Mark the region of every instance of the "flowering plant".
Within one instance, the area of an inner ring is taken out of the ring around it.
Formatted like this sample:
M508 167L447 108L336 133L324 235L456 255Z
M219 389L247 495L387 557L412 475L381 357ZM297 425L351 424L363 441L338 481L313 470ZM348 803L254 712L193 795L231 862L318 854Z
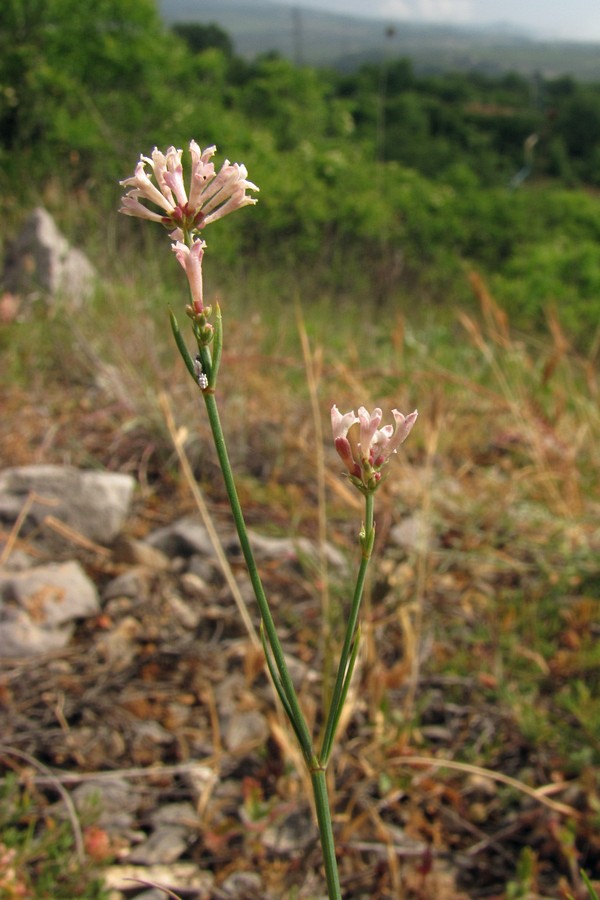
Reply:
M122 199L121 213L159 223L170 230L171 247L187 276L192 301L186 308L198 349L195 359L190 355L174 314L170 312L172 332L188 371L201 390L241 546L261 616L261 634L266 663L276 691L298 741L311 780L330 900L342 900L326 778L326 771L358 654L360 633L358 618L364 584L375 537L373 513L374 495L382 480L382 470L408 435L418 417L416 411L406 416L393 409L394 424L381 427L382 411L378 407L370 414L362 405L357 412L340 413L334 404L331 411L334 445L347 470L349 478L365 497L365 519L360 535L361 559L350 607L332 695L324 715L324 730L318 745L313 739L288 670L282 647L251 548L220 422L216 391L222 344L222 318L218 307L213 321L213 311L203 300L202 265L206 244L200 234L204 227L231 212L257 202L245 192L259 189L247 179L246 166L225 162L217 174L212 160L216 147L201 151L196 141L190 141L191 169L189 192L184 188L182 151L170 146L165 155L155 148L150 158L141 156L133 176L120 182L129 189ZM147 164L151 168L154 181L146 171Z
M359 407L357 418L353 411L342 415L334 404L331 411L334 445L348 471L350 478L357 488L364 492L373 491L378 487L382 477L381 471L409 434L417 418L418 414L416 410L406 417L396 409L391 410L395 420L395 426L389 425L379 428L382 417L382 410L378 407L370 415L365 407Z

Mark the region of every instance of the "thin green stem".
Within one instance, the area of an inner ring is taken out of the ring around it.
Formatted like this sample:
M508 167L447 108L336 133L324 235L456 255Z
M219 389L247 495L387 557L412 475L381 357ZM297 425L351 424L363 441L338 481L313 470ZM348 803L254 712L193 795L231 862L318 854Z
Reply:
M285 660L273 619L252 552L220 421L217 402L214 394L209 390L203 392L207 412L235 523L243 554L262 618L261 633L267 664L277 692L298 740L310 773L324 864L329 900L342 900L327 786L325 768L317 759L312 744L312 739L298 700Z
M276 628L258 571L247 533L247 529L238 495L221 424L215 395L210 391L204 391L203 395L214 441L242 551L254 592L260 611L269 645L272 651L274 663L280 678L280 685L289 705L286 711L290 717L308 767L314 764L314 755L311 736L299 703L297 695L285 661L283 650L277 634Z
M364 531L361 536L361 544L363 552L349 615L334 688L323 736L321 751L319 758L322 765L326 766L332 750L335 733L341 714L343 705L349 685L347 678L349 666L356 657L356 652L353 653L354 640L362 596L373 543L374 527L373 517L374 501L374 494L370 492L365 495L366 502Z
M311 770L311 780L315 802L327 884L329 900L342 900L341 888L340 884L332 825L325 769L320 766Z

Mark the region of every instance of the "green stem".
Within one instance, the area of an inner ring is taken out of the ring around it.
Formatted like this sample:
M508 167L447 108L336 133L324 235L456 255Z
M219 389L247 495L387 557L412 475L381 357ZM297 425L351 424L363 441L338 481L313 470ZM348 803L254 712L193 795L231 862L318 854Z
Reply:
M267 663L278 694L300 744L311 779L324 864L329 900L342 900L326 778L325 767L320 764L314 753L311 736L303 714L288 670L272 616L253 555L227 451L214 393L209 390L203 392L205 403L213 437L243 554L262 618L261 630ZM272 651L272 660L268 650Z
M311 769L311 779L316 809L328 891L329 900L342 900L341 889L333 833L325 769L321 766Z
M299 703L297 695L285 661L283 650L278 637L275 625L259 574L249 540L247 530L228 455L219 415L215 394L208 390L203 393L210 425L242 551L254 592L260 611L269 645L272 651L274 663L279 674L281 687L289 704L288 712L307 764L310 768L314 763L314 755L311 736Z
M361 601L373 544L374 528L373 516L374 504L374 494L370 492L365 495L366 502L364 530L361 539L361 544L363 553L350 610L334 688L323 737L321 752L319 758L321 765L326 766L331 753L336 731L349 685L347 678L349 666L356 657L353 653L353 647Z

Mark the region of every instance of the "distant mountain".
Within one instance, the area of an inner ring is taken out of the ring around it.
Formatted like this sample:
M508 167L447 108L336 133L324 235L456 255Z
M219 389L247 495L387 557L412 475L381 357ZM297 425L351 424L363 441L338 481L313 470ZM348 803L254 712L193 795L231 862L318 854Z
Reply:
M292 7L268 0L159 0L159 8L166 23L186 22L215 23L229 34L239 55L248 59L269 51L276 51L299 64L331 67L344 71L352 70L366 62L379 60L384 57L410 57L417 72L441 72L451 70L476 70L492 74L514 71L524 74L539 73L548 78L568 74L583 80L600 80L600 52L597 44L539 41L502 23L496 28L465 28L360 18L296 6Z

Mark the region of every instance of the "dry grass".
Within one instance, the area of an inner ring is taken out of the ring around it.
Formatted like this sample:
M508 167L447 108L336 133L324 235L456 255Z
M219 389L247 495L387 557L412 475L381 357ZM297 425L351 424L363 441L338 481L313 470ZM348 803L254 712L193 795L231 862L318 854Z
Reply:
M226 342L220 385L223 419L250 524L268 532L308 535L323 544L325 535L355 560L361 505L342 477L326 432L331 402L344 409L361 405L420 409L419 423L377 496L377 555L364 612L363 647L336 756L336 823L347 898L530 896L582 896L577 864L600 878L600 843L597 838L600 657L598 650L600 600L599 517L600 419L595 351L585 360L574 354L554 312L545 337L516 337L479 278L471 279L481 313L460 312L455 320L416 328L407 315L328 310L327 304L303 307L300 330L290 309L284 317L267 302L249 313L243 303L224 303ZM166 390L174 417L171 435L187 430L185 452L218 528L228 522L224 494L194 387L176 358L161 305L149 290L135 323L117 288L86 319L72 325L66 346L44 345L35 365L27 340L14 333L6 343L28 378L4 377L0 453L2 466L41 461L103 466L134 472L142 486L131 531L138 535L195 507L157 398ZM322 556L319 570L289 576L267 570L266 577L278 596L277 614L288 634L288 649L321 678L340 628L350 585L330 580ZM246 851L214 856L228 871L250 858L275 894L298 880L295 867L261 856L255 838L240 836ZM281 799L299 794L298 776L280 769L275 794ZM316 722L320 698L313 679L304 685L303 702ZM291 750L286 730L271 718L273 745L285 758ZM217 757L224 755L214 713L206 722ZM231 646L221 675L239 663L239 651ZM519 865L526 847L534 861L527 876ZM211 798L207 798L205 825L210 846ZM244 630L241 623L232 632L238 645ZM249 688L257 675L246 668ZM52 325L42 339L52 342Z

